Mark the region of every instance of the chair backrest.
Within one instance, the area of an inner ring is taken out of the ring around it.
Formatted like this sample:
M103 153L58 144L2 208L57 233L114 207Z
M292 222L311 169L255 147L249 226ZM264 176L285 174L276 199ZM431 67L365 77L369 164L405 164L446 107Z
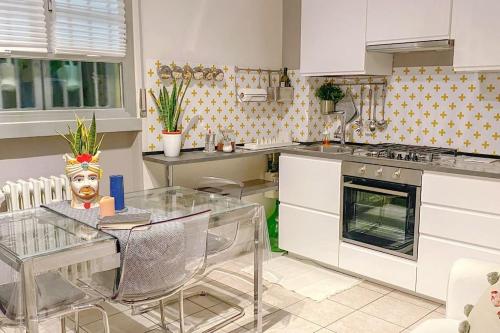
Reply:
M196 188L198 190L211 193L227 196L239 199L241 199L243 191L244 183L227 179L215 177L202 177L198 182Z
M176 291L190 280L205 265L206 255L208 226L210 210L161 222L154 223L144 226L135 227L129 231L128 239L125 246L120 273L118 288L113 298L119 302L130 303L156 300L167 296Z
M69 199L71 195L70 183L66 175L61 175L59 176L41 177L37 179L30 178L27 180L20 179L16 181L7 181L0 189L7 204L7 210L12 212L26 209L39 207L42 204L47 204L53 202Z

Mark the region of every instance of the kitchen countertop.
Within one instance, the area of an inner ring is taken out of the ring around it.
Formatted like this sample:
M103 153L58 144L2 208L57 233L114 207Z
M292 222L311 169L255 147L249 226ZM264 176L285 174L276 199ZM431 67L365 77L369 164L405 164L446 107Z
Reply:
M462 155L455 158L443 158L443 160L431 163L424 163L387 159L375 158L359 156L354 156L348 153L336 153L306 150L304 146L291 146L261 150L246 150L239 148L233 153L216 152L212 153L206 153L200 150L196 151L182 152L180 156L176 157L166 157L162 154L147 154L142 157L146 161L163 164L169 166L184 164L205 162L229 159L257 156L262 154L281 153L348 161L363 163L381 164L389 166L421 170L463 175L500 179L500 162L492 163L487 163L475 162L471 160L481 160L481 158L472 158L468 156Z
M380 164L391 166L404 168L447 173L500 179L500 162L492 163L473 162L472 159L480 161L482 158L473 158L469 156L461 155L455 157L445 157L443 160L430 163L423 163L390 159L376 158L358 156L354 156L349 153L332 153L307 150L302 147L291 147L281 149L281 153L306 156L325 158L363 163Z
M149 154L143 155L143 160L163 164L167 166L195 163L205 162L229 159L249 157L261 155L265 154L278 153L283 151L283 148L274 148L262 150L246 150L237 147L235 152L229 153L220 152L206 153L200 150L193 151L181 152L181 155L177 157L166 157L163 153L153 154Z

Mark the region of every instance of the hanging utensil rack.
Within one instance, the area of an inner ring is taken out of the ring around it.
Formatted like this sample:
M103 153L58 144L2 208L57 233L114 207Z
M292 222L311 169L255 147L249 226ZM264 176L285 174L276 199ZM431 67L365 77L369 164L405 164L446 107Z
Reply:
M252 68L244 68L235 66L235 93L237 103L238 101L238 90L237 81L239 72L245 72L249 73L254 72L259 74L259 81L261 73L267 73L268 77L267 98L267 102L291 102L293 99L294 91L292 87L271 87L271 76L274 72L278 74L282 72L282 69L274 69Z

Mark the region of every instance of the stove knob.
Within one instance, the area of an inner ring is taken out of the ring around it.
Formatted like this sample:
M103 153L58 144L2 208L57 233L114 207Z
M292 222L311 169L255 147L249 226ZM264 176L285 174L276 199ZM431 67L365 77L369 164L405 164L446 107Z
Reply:
M399 160L403 160L403 157L401 153L397 154L397 155L396 159Z
M358 171L359 171L359 174L365 174L366 172L366 166L362 166Z
M376 176L381 176L383 172L383 168L379 168L376 172Z
M395 179L397 179L401 178L401 169L398 169L398 170L394 172L392 177Z

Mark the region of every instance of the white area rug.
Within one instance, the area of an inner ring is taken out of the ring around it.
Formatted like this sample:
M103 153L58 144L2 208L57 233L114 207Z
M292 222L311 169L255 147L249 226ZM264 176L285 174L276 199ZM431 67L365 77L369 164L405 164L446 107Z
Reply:
M301 295L312 299L316 301L322 301L330 296L351 288L361 282L361 280L320 266L310 261L296 259L285 256L282 256L272 259L264 263L264 272L263 276L266 281L280 285L286 289L293 291ZM244 267L243 271L247 273L253 273L253 266Z

